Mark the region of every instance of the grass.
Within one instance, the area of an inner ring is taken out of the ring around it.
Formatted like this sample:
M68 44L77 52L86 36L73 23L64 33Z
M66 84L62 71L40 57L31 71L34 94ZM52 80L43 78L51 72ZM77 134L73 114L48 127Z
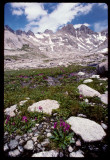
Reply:
M60 108L56 110L53 110L53 113L57 112L58 113L56 118L58 119L62 118L65 120L71 116L76 116L80 113L85 114L88 118L100 123L102 119L105 123L107 123L107 119L106 119L108 112L107 107L106 109L102 107L102 102L97 97L89 98L89 102L95 103L95 106L88 105L84 100L86 97L82 99L79 98L78 85L82 84L83 80L81 80L77 82L77 76L74 75L70 77L68 77L68 75L81 71L85 68L86 72L90 73L96 68L89 66L91 67L72 65L67 67L57 67L53 68L37 69L24 70L14 71L5 71L4 76L4 109L11 106L15 104L18 104L18 109L21 113L14 118L11 118L11 123L10 122L8 126L5 125L5 130L7 130L11 133L15 131L18 133L22 134L28 131L30 131L31 127L35 125L32 120L36 119L37 117L36 123L40 123L43 119L43 116L50 116L45 114L41 114L38 112L34 113L30 112L27 111L28 106L32 104L41 100L49 99L56 100L60 103ZM96 79L94 79L93 82L86 84L89 86L95 89L101 93L102 93L106 90L107 82ZM58 77L60 75L63 77L59 78L61 85L51 86L49 86L47 81L46 80L47 77L50 76L54 77ZM29 121L29 126L25 127L27 125L21 122L23 116L27 117ZM22 106L19 106L19 102L23 100L27 97L31 98ZM17 122L16 127L11 124L12 122ZM24 128L20 129L20 128L23 124ZM31 87L35 85L37 86L34 88ZM98 84L102 83L102 85L101 86ZM6 116L4 116L4 119L6 119ZM18 120L19 119L21 120L19 123ZM69 94L64 94L67 93Z

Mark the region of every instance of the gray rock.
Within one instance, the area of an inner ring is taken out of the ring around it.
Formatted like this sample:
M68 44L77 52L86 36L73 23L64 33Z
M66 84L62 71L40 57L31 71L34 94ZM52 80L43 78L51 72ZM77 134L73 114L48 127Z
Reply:
M59 156L62 157L64 156L62 151L61 153L60 151Z
M83 72L78 72L78 75L81 76L85 75L85 73Z
M99 79L100 77L100 75L92 75L91 78L95 78Z
M18 145L18 141L16 140L11 140L9 144L9 146L11 150L16 148Z
M18 146L18 150L21 152L25 151L24 150L22 146Z
M92 97L96 96L101 97L101 94L97 91L93 89L92 88L87 86L88 85L82 84L78 86L79 92L81 95L85 96Z
M76 146L81 146L81 141L78 139L76 142Z
M34 127L33 126L32 131L34 131L38 128Z
M108 94L107 91L104 95L103 93L100 98L103 103L108 104Z
M15 140L18 140L22 137L18 135L17 135L15 138Z
M79 114L76 116L81 117L82 117L86 118L87 116L83 114Z
M28 111L32 112L39 111L37 112L42 112L43 110L44 113L51 114L53 109L55 109L59 108L59 103L55 100L45 99L47 100L42 100L33 104L32 105L28 107ZM42 108L42 110L39 109L39 106L43 107Z
M97 123L93 121L86 118L75 117L73 116L69 118L66 122L70 124L71 125L71 129L74 130L72 131L78 135L80 135L82 139L86 142L91 142L98 141L102 140L105 135L106 137L106 134L102 127Z
M38 129L39 130L43 128L43 125L41 124L39 124Z
M93 81L92 79L87 79L82 82L84 83L89 83Z
M108 128L106 124L102 123L101 124L102 128L105 130Z
M107 75L108 69L108 62L106 61L104 62L103 62L96 66L96 68L97 74L101 75L104 76L102 75Z
M29 150L33 150L34 146L33 142L34 141L31 140L27 141L26 146L25 144L24 149Z
M25 142L22 138L19 142L19 145L23 145L24 141Z
M73 150L73 149L70 145L68 148L69 153L70 152L74 151Z
M50 132L52 131L49 129L44 130L49 133Z
M80 150L76 151L78 152L74 152L70 153L70 157L84 157L83 152Z
M9 115L10 117L14 117L15 116L15 112L17 112L17 104L14 105L10 107L5 109L4 111L5 115Z
M16 150L11 151L7 154L11 157L16 157L20 155L20 152L17 148Z
M49 137L53 135L51 133L47 133L47 137Z
M44 147L45 147L50 143L49 140L50 139L46 139L40 144Z
M4 146L4 151L7 151L9 148L7 144L7 142Z
M33 154L32 157L57 157L58 156L58 152L53 150L49 150L51 151L46 151Z
M37 141L37 137L32 137L32 139L35 143Z

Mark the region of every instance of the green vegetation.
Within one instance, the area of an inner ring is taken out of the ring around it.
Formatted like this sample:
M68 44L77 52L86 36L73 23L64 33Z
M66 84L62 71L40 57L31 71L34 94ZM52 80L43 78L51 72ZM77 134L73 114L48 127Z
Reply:
M57 112L57 116L56 119L58 120L62 118L65 120L71 116L76 116L80 113L85 114L88 118L93 120L99 123L103 120L103 122L107 123L107 119L108 109L102 107L103 104L98 97L88 98L89 102L95 103L95 105L93 106L83 101L87 98L85 97L84 96L81 100L77 87L79 86L78 85L82 84L83 80L81 80L77 81L77 77L75 73L83 70L83 68L86 72L90 73L96 68L92 67L88 67L73 65L72 65L68 67L59 67L43 69L32 69L28 70L10 71L5 71L4 76L4 109L11 106L15 104L18 104L18 111L21 113L15 117L10 118L10 119L11 120L6 123L7 116L4 115L5 125L5 130L9 131L11 135L12 132L23 133L30 131L31 127L35 125L35 123L33 122L39 123L43 120L43 116L48 116L48 115L37 112L33 113L27 111L27 108L32 104L41 100L49 99L56 100L58 101L60 105L59 109L53 111L53 113ZM86 84L89 86L93 88L101 93L104 93L106 89L107 83L106 81L102 81L94 78L93 82ZM48 76L50 76L58 78L60 85L53 86L49 86L47 80ZM31 98L22 106L19 105L19 102L26 99L26 97L27 97ZM29 124L26 123L28 122L22 122L22 120L23 116L27 117ZM14 126L12 123L15 122ZM102 85L98 84L102 83Z

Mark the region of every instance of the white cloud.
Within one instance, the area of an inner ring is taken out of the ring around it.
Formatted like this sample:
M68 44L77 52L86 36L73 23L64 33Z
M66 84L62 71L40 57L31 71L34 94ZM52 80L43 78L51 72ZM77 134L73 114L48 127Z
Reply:
M108 7L106 3L98 3L98 6L104 9L108 9Z
M20 9L15 9L12 11L12 15L18 15L19 16L23 14L23 11Z
M97 32L101 32L103 30L108 28L108 26L107 21L102 21L100 22L94 23L94 31Z
M14 9L20 9L24 10L24 14L25 14L28 21L31 21L40 17L41 16L43 16L47 14L47 11L45 11L42 4L40 3L11 3L12 8L17 12L18 11Z
M46 28L47 29L50 29L54 31L54 32L59 28L62 26L66 25L67 23L72 21L77 16L88 14L91 11L94 4L92 3L87 4L75 3L58 3L57 5L51 13L49 15L47 10L44 10L44 3L11 3L12 8L15 9L21 9L25 12L23 12L29 22L25 27L26 32L29 29L36 33L37 32L44 32Z
M78 28L82 27L80 26L83 25L84 25L88 27L91 25L87 23L82 23L84 24L77 24L73 25L75 29Z

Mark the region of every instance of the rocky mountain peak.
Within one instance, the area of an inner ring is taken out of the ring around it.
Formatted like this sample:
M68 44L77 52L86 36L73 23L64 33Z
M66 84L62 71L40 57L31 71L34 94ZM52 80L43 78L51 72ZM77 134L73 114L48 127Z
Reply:
M15 33L14 30L7 25L6 24L4 28L6 29L4 30L9 30L10 32Z
M108 29L104 29L106 30L101 31L101 35L104 36L106 36L107 38L108 34Z
M44 33L49 34L53 34L53 31L48 29L47 28L44 32Z
M61 29L58 31L68 33L74 36L76 36L75 27L74 29L73 24L68 24Z
M16 34L19 35L21 35L23 31L21 30L16 30Z
M35 37L34 33L30 30L27 32L27 35L31 35L31 36Z
M86 34L94 34L95 32L91 30L91 29L84 25L81 25L80 29L79 27L79 30L84 32Z

